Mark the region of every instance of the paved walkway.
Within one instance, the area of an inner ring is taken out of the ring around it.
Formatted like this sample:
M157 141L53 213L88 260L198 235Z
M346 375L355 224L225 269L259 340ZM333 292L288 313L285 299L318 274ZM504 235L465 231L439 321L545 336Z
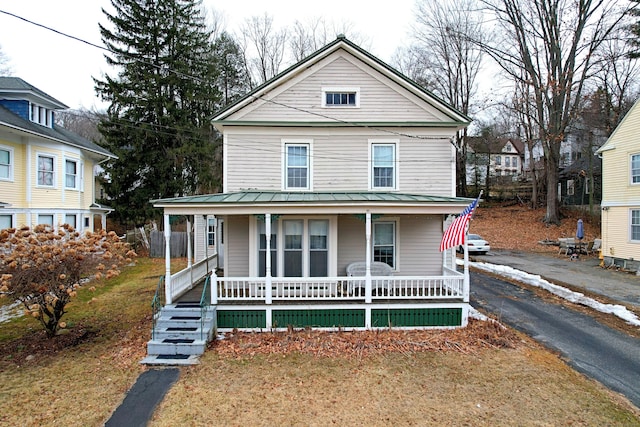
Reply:
M576 291L582 289L595 294L602 295L612 300L640 309L640 275L600 267L600 261L598 257L581 255L578 260L573 261L565 255L544 254L515 251L503 251L491 251L488 255L473 256L469 258L476 262L483 262L500 265L505 265L532 274L538 275L550 282L560 285L567 285Z

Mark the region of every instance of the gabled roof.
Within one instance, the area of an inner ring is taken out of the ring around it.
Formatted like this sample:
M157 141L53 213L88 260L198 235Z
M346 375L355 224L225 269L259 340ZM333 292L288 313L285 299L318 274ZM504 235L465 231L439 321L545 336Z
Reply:
M596 154L600 154L605 151L615 149L615 140L617 139L617 135L621 130L623 128L627 126L627 122L633 120L640 121L640 97L634 104L624 117L620 122L608 139L596 152Z
M11 99L27 99L46 106L52 109L67 109L69 107L32 85L17 77L0 76L0 98Z
M277 87L301 73L313 65L340 49L344 50L387 77L439 111L447 117L451 119L451 123L462 124L468 124L471 119L407 77L379 59L341 35L335 40L286 70L280 73L219 112L213 119L214 123L231 123L224 121L232 115L257 100L270 101L267 95ZM398 123L388 122L383 125L392 126ZM333 125L341 125L341 122L332 122ZM343 123L352 127L355 123ZM406 126L407 122L400 125Z
M70 131L59 126L52 128L40 125L24 119L5 108L0 105L0 126L5 126L15 131L22 132L79 148L98 155L106 157L115 158L116 156L107 150L92 142Z
M502 154L504 148L509 141L514 148L515 152L514 154L524 155L524 144L521 140L513 138L500 138L488 140L482 137L467 137L466 140L468 146L476 153ZM503 153L507 154L510 152L505 152Z

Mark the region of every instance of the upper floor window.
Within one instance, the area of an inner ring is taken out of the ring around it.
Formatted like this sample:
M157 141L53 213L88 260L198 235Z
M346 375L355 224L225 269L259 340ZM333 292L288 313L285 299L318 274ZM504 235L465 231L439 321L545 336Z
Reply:
M633 209L631 211L630 232L630 236L632 241L640 241L640 209Z
M501 156L496 156L495 159L495 164L497 165L501 165Z
M636 154L631 156L631 182L632 184L636 184L640 183L640 154Z
M331 88L323 88L323 107L359 107L359 88L355 88L335 87Z
M70 160L66 159L65 162L65 188L72 189L79 189L79 171L78 162L74 160Z
M31 103L30 106L30 117L31 121L47 127L53 127L53 110L48 109L42 106Z
M372 143L371 150L371 187L374 189L396 189L396 143Z
M37 159L38 163L37 168L37 182L39 186L54 186L54 158L50 156L38 155Z
M285 143L285 189L298 189L302 190L310 188L310 144L290 143Z
M511 167L510 160L512 159L509 157L505 156L505 167Z
M13 150L8 148L0 147L0 180L13 180Z
M516 157L512 157L512 167L518 167L518 158Z

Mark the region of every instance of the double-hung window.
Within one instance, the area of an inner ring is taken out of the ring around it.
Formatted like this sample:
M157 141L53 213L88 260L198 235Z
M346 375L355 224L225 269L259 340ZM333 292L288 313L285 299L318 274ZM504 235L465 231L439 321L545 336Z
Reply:
M214 217L211 217L207 218L207 245L210 247L215 247L216 243L216 220Z
M0 215L0 230L11 228L13 225L13 219L12 215L8 214L4 215Z
M0 180L13 180L13 150L8 148L0 147Z
M284 150L284 154L285 172L284 170L285 189L303 190L307 190L311 188L310 181L310 144L306 143L285 143Z
M258 232L259 236L258 253L258 273L259 277L266 277L267 236L266 235L266 226L264 221L258 221ZM276 225L272 223L270 241L270 261L271 275L275 277L278 275L277 264L277 227L273 227Z
M640 209L632 209L630 213L631 218L630 219L630 237L632 241L640 242Z
M640 154L636 154L631 156L631 183L634 184L640 184Z
M40 186L47 186L54 187L54 157L43 155L38 155L37 160L37 184Z
M79 166L78 168L79 163L77 161L66 159L65 162L65 188L70 189L79 189Z
M372 143L371 148L371 189L396 189L396 143Z
M373 261L383 262L394 268L396 264L395 260L396 252L396 226L395 222L375 222L372 224L373 228Z
M71 226L75 229L77 230L78 226L77 221L77 215L73 214L66 214L65 217L65 223Z

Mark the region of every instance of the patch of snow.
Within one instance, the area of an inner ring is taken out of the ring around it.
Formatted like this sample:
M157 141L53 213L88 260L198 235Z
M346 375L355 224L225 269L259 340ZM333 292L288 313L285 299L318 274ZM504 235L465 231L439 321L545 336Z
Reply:
M0 323L2 323L12 319L13 318L19 317L23 315L23 310L20 309L21 303L17 301L11 304L0 306Z
M622 305L602 303L582 294L550 282L542 278L538 275L531 274L508 266L479 262L470 262L469 264L479 269L517 280L530 285L544 289L566 300L592 308L598 311L605 313L612 314L624 320L628 323L635 326L640 326L640 320L637 316Z

